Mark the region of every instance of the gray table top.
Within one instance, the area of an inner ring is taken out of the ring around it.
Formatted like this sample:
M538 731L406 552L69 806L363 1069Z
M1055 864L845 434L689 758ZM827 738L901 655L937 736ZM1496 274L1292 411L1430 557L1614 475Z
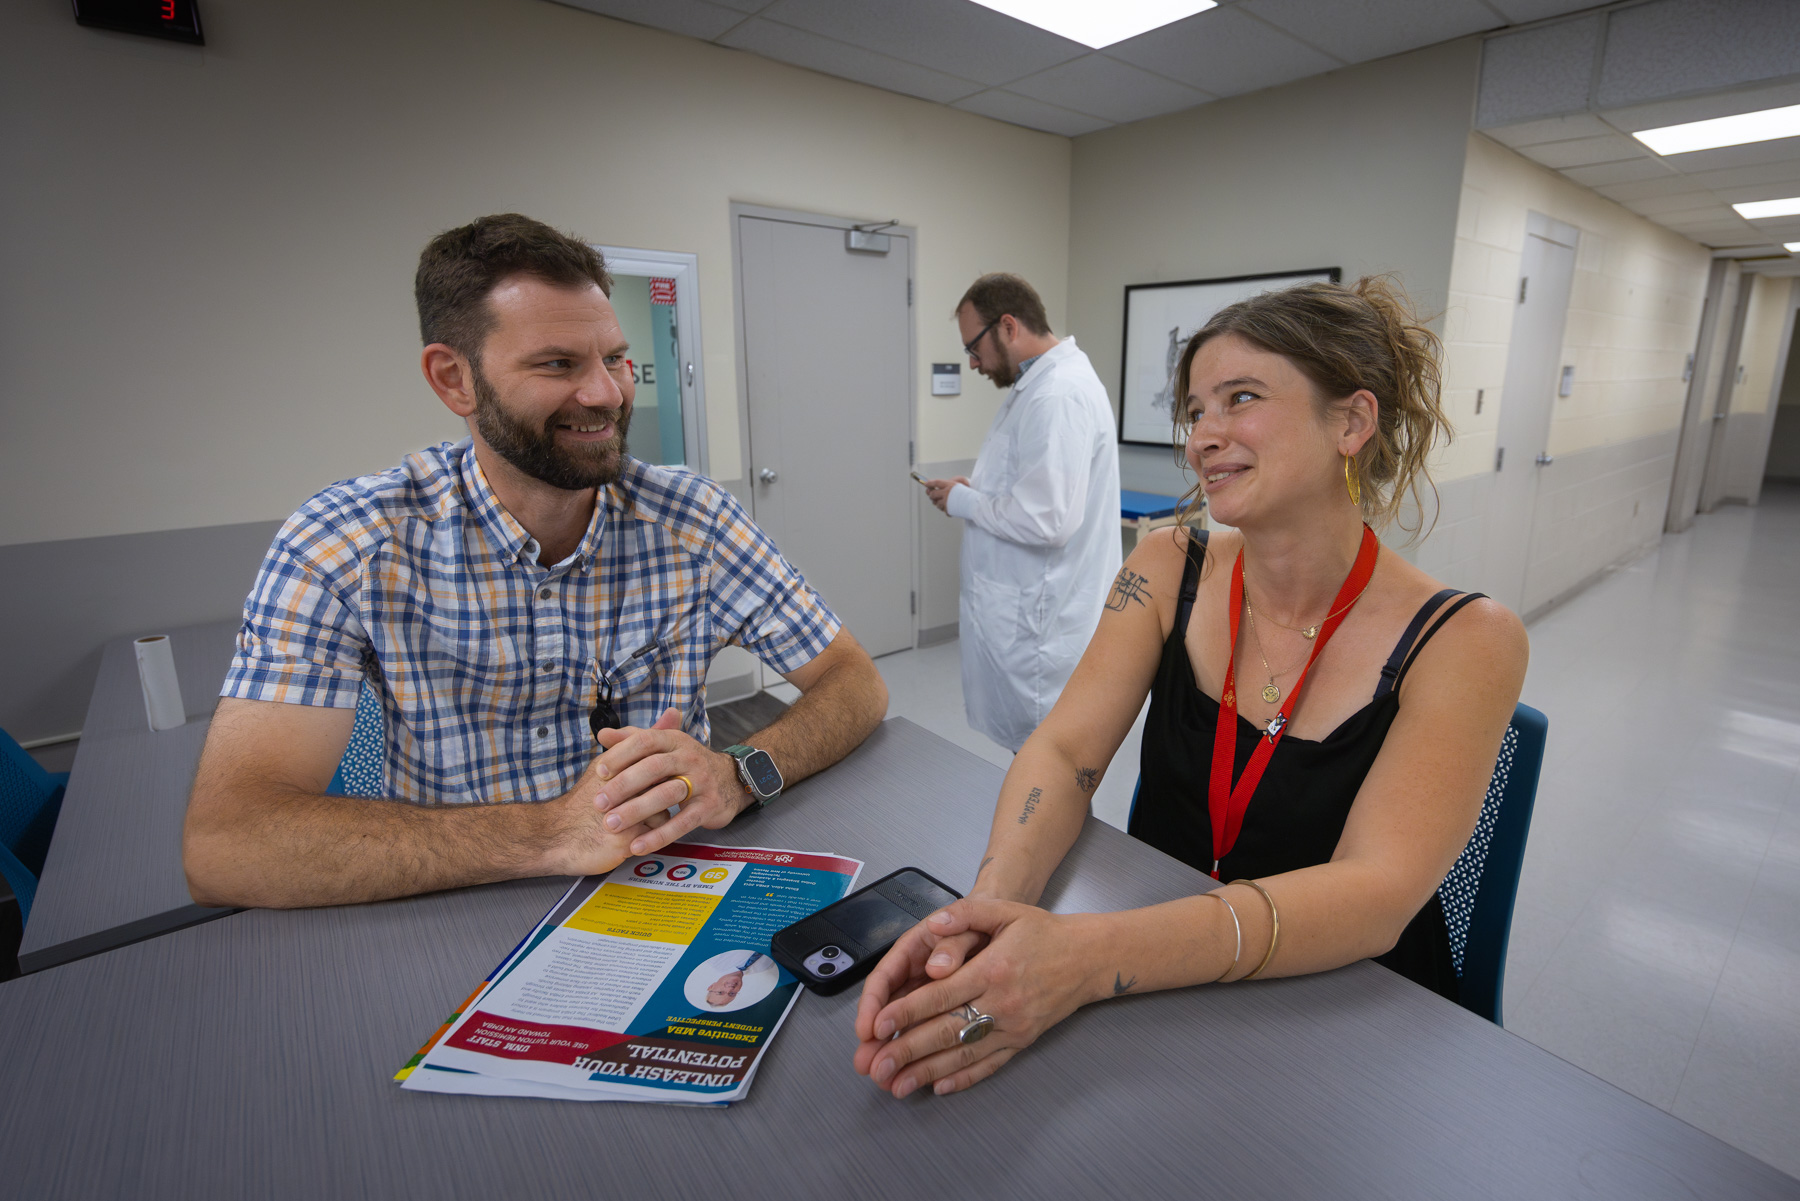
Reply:
M443 1096L402 1092L390 1075L564 890L566 880L529 880L385 903L301 912L250 911L0 985L0 1023L11 1043L0 1063L0 1163L16 1195L36 1197L676 1197L722 1188L734 1198L1176 1196L1302 1198L1797 1197L1800 1183L1368 962L1306 978L1126 997L1078 1012L986 1083L958 1096L894 1101L852 1073L854 990L832 999L805 995L769 1051L748 1099L728 1109ZM843 852L866 860L865 882L909 863L965 887L979 859L1000 771L898 718L836 769L796 786L781 804L714 835L721 842ZM1045 898L1062 912L1151 903L1211 886L1202 874L1091 820Z
M19 953L20 970L32 972L233 912L194 904L181 867L180 838L189 792L218 693L231 659L238 622L226 621L165 631L169 635L188 722L177 729L156 732L149 730L131 637L107 642L64 799Z

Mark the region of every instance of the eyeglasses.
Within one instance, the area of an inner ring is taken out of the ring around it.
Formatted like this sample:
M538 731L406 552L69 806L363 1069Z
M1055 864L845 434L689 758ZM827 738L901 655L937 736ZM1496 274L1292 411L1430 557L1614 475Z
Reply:
M966 356L979 360L981 356L975 348L995 327L1005 317L1004 313L989 323L972 339L963 346Z

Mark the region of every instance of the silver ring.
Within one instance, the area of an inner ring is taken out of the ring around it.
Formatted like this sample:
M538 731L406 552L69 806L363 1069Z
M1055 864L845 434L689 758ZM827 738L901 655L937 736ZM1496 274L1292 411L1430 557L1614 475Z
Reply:
M994 1017L980 1012L973 1003L967 1003L952 1012L964 1019L965 1023L957 1035L957 1042L962 1045L972 1044L986 1037L992 1030L995 1024Z

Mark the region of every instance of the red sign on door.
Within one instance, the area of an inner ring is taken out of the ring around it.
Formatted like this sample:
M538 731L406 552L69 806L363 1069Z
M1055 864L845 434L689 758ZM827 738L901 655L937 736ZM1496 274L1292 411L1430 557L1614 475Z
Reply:
M676 302L676 282L675 278L657 277L652 277L650 281L650 303L655 304L673 306Z

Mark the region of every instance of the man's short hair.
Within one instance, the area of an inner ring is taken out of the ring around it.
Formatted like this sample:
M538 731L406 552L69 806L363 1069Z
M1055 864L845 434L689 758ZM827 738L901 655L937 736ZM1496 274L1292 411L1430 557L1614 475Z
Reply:
M970 286L956 306L957 312L965 305L971 306L983 325L991 324L1004 315L1011 315L1032 334L1049 337L1051 332L1043 302L1033 287L1019 276L1006 273L992 273L981 276Z
M574 287L596 284L609 297L613 283L601 254L581 239L515 212L488 216L438 235L422 251L415 279L415 294L423 344L444 343L476 364L495 319L486 300L502 280L522 272L557 286Z

